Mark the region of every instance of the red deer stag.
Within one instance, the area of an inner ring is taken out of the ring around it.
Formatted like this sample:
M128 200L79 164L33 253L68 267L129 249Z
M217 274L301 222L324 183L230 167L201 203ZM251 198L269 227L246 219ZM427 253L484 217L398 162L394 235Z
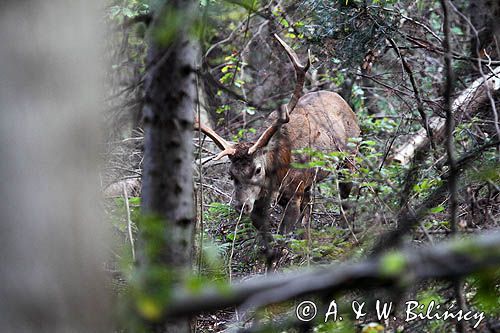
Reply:
M280 227L280 233L291 232L299 219L306 221L309 217L307 206L310 201L312 182L324 179L329 173L312 169L299 169L291 168L290 163L306 163L308 159L307 155L292 154L292 151L308 147L316 151L330 152L335 151L348 151L348 139L358 137L360 133L355 114L347 103L336 92L322 91L308 93L301 97L306 73L310 65L309 58L306 65L301 64L295 52L275 34L275 36L292 62L296 73L296 86L288 104L271 113L265 122L266 128L256 141L234 144L225 140L210 128L196 121L195 127L211 138L221 150L215 160L227 155L231 162L229 173L234 183L233 203L236 209L241 210L246 214L250 213L253 224L261 232L268 234L267 221L270 200L277 198L277 202L284 208L284 217ZM350 191L350 184L342 183L340 190L342 198L346 198ZM351 170L355 169L351 157L345 164ZM350 153L355 154L351 149Z

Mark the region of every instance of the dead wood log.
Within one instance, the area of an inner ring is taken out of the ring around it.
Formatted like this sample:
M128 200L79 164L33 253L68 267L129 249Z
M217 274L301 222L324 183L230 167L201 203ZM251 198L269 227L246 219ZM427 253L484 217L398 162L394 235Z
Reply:
M459 94L452 104L452 111L456 118L461 118L464 114L471 113L477 110L480 105L488 98L487 90L496 91L500 89L500 67L496 67L491 74L485 77L481 77L476 80L466 89ZM409 163L417 152L427 147L430 141L425 128L421 128L402 145L396 148L390 160L398 162L404 165ZM434 140L442 138L445 131L445 118L434 116L429 119L429 126L434 136Z
M191 316L203 312L216 310L236 306L242 306L243 310L249 310L299 297L315 294L324 295L356 289L388 288L405 285L409 286L422 281L432 279L452 279L493 267L500 267L500 232L490 232L486 235L478 236L469 240L458 240L423 249L402 251L368 259L362 262L330 266L326 268L276 275L265 278L258 278L230 286L222 291L206 287L199 295L193 295L187 291L178 290L164 314L168 318L175 318ZM401 260L398 270L390 271L387 262L396 256Z

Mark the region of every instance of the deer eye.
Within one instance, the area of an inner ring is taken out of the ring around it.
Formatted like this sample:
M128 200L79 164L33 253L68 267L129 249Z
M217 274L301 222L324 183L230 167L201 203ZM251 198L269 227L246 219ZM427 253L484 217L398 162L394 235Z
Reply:
M255 175L257 175L261 173L261 167L257 167L255 171Z

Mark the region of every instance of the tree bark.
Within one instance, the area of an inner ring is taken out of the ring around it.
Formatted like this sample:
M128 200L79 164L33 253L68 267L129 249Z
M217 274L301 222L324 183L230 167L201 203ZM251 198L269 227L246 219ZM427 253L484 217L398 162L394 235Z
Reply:
M144 247L146 240L141 235L139 240L143 250L139 249L139 269L147 270L151 261L175 272L183 272L190 267L191 248L194 216L192 172L192 148L193 126L196 92L194 60L196 51L189 40L188 31L193 14L191 1L163 1L159 7L155 9L147 58L148 71L145 82L145 103L143 111L144 131L144 162L142 192L142 205L143 213L163 220L161 233L163 233L160 258L152 258L145 255ZM155 332L189 332L189 323L187 319L150 324ZM161 40L157 37L163 31L174 31L171 39ZM166 21L173 15L184 18L180 23Z

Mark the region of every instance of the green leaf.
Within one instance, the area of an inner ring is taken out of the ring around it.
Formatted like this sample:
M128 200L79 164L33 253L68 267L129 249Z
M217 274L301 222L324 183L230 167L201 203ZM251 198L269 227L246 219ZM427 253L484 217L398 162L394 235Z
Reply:
M362 141L361 144L361 145L370 146L375 146L378 144L375 141L371 140L364 140L366 141Z
M398 252L392 252L383 256L380 263L381 274L388 277L401 275L406 266L406 259L404 255Z
M224 84L224 83L228 83L232 79L234 75L233 72L229 72L225 74L225 75L221 77L219 81Z
M431 213L439 213L445 210L445 208L441 205L436 207L435 207L430 210Z
M139 197L130 197L129 200L129 204L136 205L140 205L141 203L141 198Z
M289 26L289 24L287 20L283 18L280 18L279 22L282 26L283 24L283 27L288 28Z
M455 26L450 29L453 34L458 36L462 36L463 34L463 32L461 28L457 26Z

